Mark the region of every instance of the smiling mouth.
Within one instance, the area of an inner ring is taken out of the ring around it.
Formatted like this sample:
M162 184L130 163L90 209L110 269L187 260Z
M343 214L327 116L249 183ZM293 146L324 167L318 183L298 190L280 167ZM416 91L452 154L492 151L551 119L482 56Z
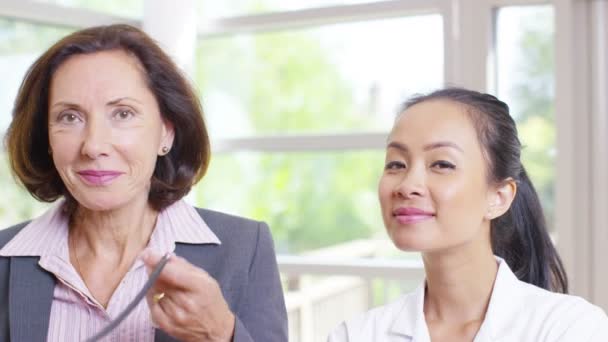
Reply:
M412 224L417 223L428 220L434 218L434 215L393 215L394 218L401 224Z
M435 213L415 208L398 208L393 211L392 216L401 224L413 224L432 219L435 217Z
M117 178L123 174L122 172L112 171L96 171L87 170L78 172L77 173L87 184L95 186L102 186L110 184L113 180Z

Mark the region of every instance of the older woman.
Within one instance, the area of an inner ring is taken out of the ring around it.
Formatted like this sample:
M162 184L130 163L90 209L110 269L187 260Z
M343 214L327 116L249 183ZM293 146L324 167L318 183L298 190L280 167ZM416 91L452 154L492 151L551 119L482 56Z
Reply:
M148 297L111 334L112 340L123 341L287 341L286 312L271 238L266 224L190 206L181 199L205 173L209 160L209 141L197 96L164 52L144 32L126 25L113 25L82 30L65 37L41 56L30 69L19 91L6 142L13 171L33 196L40 200L50 202L60 199L59 203L40 217L0 232L0 341L76 341L90 337L102 329L128 305L141 289L162 254L174 252Z

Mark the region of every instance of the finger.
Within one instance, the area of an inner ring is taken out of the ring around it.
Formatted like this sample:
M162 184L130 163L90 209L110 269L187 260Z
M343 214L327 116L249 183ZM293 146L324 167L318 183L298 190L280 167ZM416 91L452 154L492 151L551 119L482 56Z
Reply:
M172 330L174 326L172 322L171 318L163 309L160 303L155 302L151 300L148 300L148 307L149 305L151 319L155 326L160 329L171 335L173 332Z
M155 283L155 286L160 285L166 287L174 287L182 289L187 289L188 278L192 281L192 276L198 274L199 277L203 277L204 272L200 274L202 270L199 269L189 263L184 259L176 256L177 255L171 253L168 260ZM151 274L156 267L158 267L158 263L161 262L164 256L150 249L145 249L140 255L141 260L143 261L147 269L148 274ZM186 277L187 273L190 275Z
M150 312L153 320L158 327L173 336L176 336L185 332L185 328L191 325L191 321L193 317L193 314L187 312L177 303L173 297L169 295L165 295L162 299L157 302L153 302Z
M177 291L172 291L170 297L170 305L166 307L167 311L165 312L171 312L176 311L177 315L172 316L178 318L180 313L183 312L190 315L198 315L201 309L207 307L212 303L214 298L208 297L208 294L197 293L193 292Z
M146 248L141 252L139 256L140 258L144 263L149 273L153 272L152 271L157 265L160 262L164 255L161 254L155 251L150 248ZM173 254L168 257L173 257Z
M213 279L203 270L191 264L183 258L173 255L161 272L157 282L159 284L166 287L171 287L188 291L199 289L201 286L206 287L213 283Z

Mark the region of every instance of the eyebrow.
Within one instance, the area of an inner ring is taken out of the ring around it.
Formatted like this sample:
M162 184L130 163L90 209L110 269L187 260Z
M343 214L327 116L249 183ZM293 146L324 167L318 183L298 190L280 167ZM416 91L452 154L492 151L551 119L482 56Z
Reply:
M124 100L130 100L138 103L141 104L141 102L136 99L129 97L122 97L111 101L106 104L109 105L115 105L119 103Z
M452 148L464 153L462 148L456 144L448 141L440 141L425 145L423 148L424 151L427 151L435 149L447 147ZM408 152L409 148L404 144L398 142L392 141L387 146L387 148L394 148L399 150L403 152Z
M126 100L130 100L138 103L141 104L141 102L133 98L129 97L123 97L110 101L105 105L108 105L113 106L119 104L121 101ZM58 106L62 106L76 108L80 109L81 107L80 105L73 103L65 101L61 101L52 105L51 109Z

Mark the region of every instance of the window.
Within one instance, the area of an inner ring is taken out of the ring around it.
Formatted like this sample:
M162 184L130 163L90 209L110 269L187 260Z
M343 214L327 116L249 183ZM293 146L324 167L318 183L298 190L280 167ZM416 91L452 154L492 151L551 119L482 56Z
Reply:
M540 197L550 230L554 225L555 180L556 134L554 108L555 93L554 60L554 21L553 6L549 5L540 6L518 6L501 8L497 11L496 20L497 95L509 105L513 116L517 123L520 137L523 146L522 161Z
M67 7L81 8L124 17L137 18L142 17L143 12L144 0L35 0L33 1L51 3Z
M365 239L384 233L376 192L376 183L382 172L384 155L381 151L328 152L270 153L233 153L215 156L211 162L209 174L202 181L197 192L197 200L206 206L237 214L269 221L278 254L295 254L357 239Z
M194 79L201 94L215 152L208 173L189 198L199 205L269 222L283 272L290 329L290 341L320 341L335 324L371 306L380 305L414 288L424 271L410 256L393 248L384 231L375 189L382 170L384 140L400 102L414 93L426 92L450 83L490 91L509 104L524 146L523 161L538 191L551 229L559 222L560 248L570 254L561 254L574 277L577 294L592 294L585 288L603 288L594 276L593 242L601 217L590 215L583 228L572 224L596 197L589 191L575 192L576 186L605 156L584 148L595 121L588 112L573 113L577 119L570 119L570 104L588 99L576 93L579 88L599 92L584 71L572 78L573 66L602 64L589 54L603 41L587 31L603 26L601 16L588 15L603 5L563 1L495 0L372 1L368 0L196 0L200 27ZM142 18L144 0L37 0L41 3L55 4L57 16L33 10L29 1L0 5L0 14L20 18L0 20L0 111L0 133L8 125L17 88L30 64L48 45L72 29L51 26L67 19L73 27L84 25L100 15L100 23L116 21L114 17ZM0 226L4 227L35 216L43 207L12 181L5 156L0 154L0 188ZM389 255L411 260L346 260L347 268L332 257L372 257ZM494 71L491 84L486 84L486 56L492 56ZM555 167L575 165L561 173L563 182L555 182ZM142 26L162 29L164 22L148 22ZM556 18L563 37L555 40ZM350 277L334 276L345 267ZM560 200L560 211L555 209L556 195ZM556 114L556 78L559 106ZM563 51L555 61L554 50ZM583 189L596 185L587 181Z
M0 114L0 130L2 138L10 122L15 97L22 80L27 70L40 54L54 42L70 32L69 28L54 27L34 24L22 21L5 19L0 18L0 70L3 80L0 84ZM5 227L23 220L30 219L47 206L40 203L29 195L26 190L16 184L10 173L8 162L4 151L0 155L0 187L3 191L0 197L0 227Z
M279 253L298 254L357 239L386 238L376 195L377 182L382 172L384 155L384 137L392 125L398 104L414 93L430 91L443 84L443 31L441 15L422 15L402 18L336 24L297 30L235 35L200 40L197 57L197 78L213 143L249 136L251 143L245 152L237 148L215 154L211 162L209 173L195 191L196 202L202 206L268 221ZM312 134L326 134L357 138L361 132L376 132L381 143L344 150L330 142L321 147L295 151L256 151L256 142L267 137L278 137L277 144L295 137L306 139Z
M198 46L197 82L201 88L206 113L212 134L217 138L269 134L286 134L320 132L347 132L367 130L385 131L391 127L397 104L414 93L427 91L441 86L443 82L443 44L441 15L427 15L404 18L331 25L307 29L203 39Z
M199 15L203 18L238 16L264 13L269 12L297 10L302 9L318 7L373 2L373 0L285 0L281 1L277 0L227 0L223 1L201 1L198 5Z

